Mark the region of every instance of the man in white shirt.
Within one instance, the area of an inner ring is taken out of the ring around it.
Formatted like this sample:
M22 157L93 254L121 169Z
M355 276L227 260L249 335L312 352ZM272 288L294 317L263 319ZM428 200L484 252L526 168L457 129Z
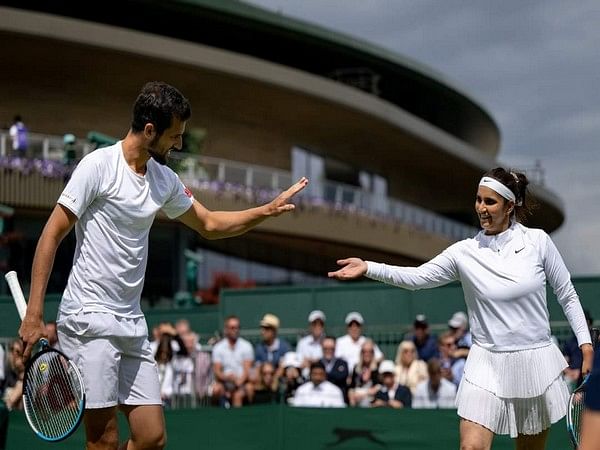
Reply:
M433 409L445 408L450 409L456 408L455 404L456 392L457 392L456 385L443 377L440 362L437 358L432 358L428 363L428 369L429 379L421 382L417 386L413 395L412 404L412 408Z
M212 352L213 368L215 379L212 390L213 398L219 400L226 406L230 404L235 407L242 407L244 399L252 400L253 392L252 384L249 379L250 371L254 361L254 351L252 345L246 340L239 337L240 327L240 320L235 316L230 316L224 322L224 338L215 345Z
M324 329L326 317L322 310L312 310L308 316L309 328L309 334L303 337L297 342L296 353L302 362L303 373L305 371L305 377L308 378L309 369L311 364L321 359L323 355L322 348L322 341L325 336L325 332Z
M303 407L346 407L341 389L326 380L326 375L325 368L322 363L316 362L311 365L310 370L310 381L298 387L291 402L292 406Z
M134 104L131 126L124 139L109 147L98 149L87 155L79 162L42 231L33 260L31 287L26 315L18 332L25 345L24 358L28 360L33 345L45 336L43 316L45 292L57 249L64 237L75 227L77 241L73 265L59 309L57 321L60 347L80 367L86 388L85 424L87 448L117 448L119 444L117 411L122 410L129 420L131 435L124 447L140 449L162 449L167 443L157 367L148 340L148 330L140 304L148 256L148 235L156 215L162 210L171 220L175 218L208 240L240 235L268 219L294 209L289 200L305 187L308 181L304 178L266 205L239 211L211 211L204 207L182 183L176 173L166 165L170 152L181 150L184 131L191 112L189 101L175 88L163 82L149 82L143 87Z
M335 356L344 359L348 364L349 373L351 373L356 365L359 361L361 349L366 337L362 335L362 329L364 322L363 316L358 312L353 311L347 314L345 321L347 328L347 334L337 339L336 346ZM375 358L378 362L383 360L383 354L377 345L375 345Z

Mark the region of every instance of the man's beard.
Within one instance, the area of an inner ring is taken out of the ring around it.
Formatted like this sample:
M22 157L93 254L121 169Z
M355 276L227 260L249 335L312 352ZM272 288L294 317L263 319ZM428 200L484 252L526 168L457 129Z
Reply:
M157 162L162 165L166 165L167 163L167 158L168 152L164 153L166 154L161 154L152 149L149 149L148 152L153 159Z

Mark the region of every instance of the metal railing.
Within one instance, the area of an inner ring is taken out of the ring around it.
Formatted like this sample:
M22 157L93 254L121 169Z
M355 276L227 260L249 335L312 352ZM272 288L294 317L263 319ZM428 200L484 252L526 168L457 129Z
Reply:
M445 236L453 242L474 235L476 228L463 224L407 202L368 192L354 186L323 180L313 180L310 194L303 194L298 200L312 206L322 206L336 212L344 212L372 217L385 221L402 223L428 233ZM293 181L291 172L258 165L243 163L219 158L172 152L171 156L174 168L187 186L198 189L221 191L225 189L245 195L257 202L268 201L276 194L290 186ZM30 133L27 154L28 158L59 161L63 159L63 137ZM0 132L0 157L13 156L11 140L7 132ZM94 145L86 140L78 139L75 143L76 161L94 149Z
M299 199L310 204L329 207L336 211L344 211L376 217L382 220L396 221L410 225L422 231L446 236L452 241L463 239L476 233L476 228L455 221L415 205L399 200L371 193L350 185L328 181L313 181L312 195L304 195ZM225 186L231 189L237 189L260 199L267 199L291 185L294 180L290 172L263 166L242 163L218 158L178 153L171 153L171 157L178 161L177 165L178 173L186 185L194 188L219 190Z

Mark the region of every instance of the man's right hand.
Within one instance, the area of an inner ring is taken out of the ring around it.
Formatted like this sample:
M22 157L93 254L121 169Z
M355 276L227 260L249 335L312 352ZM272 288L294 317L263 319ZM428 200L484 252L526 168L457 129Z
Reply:
M24 363L30 358L33 347L42 338L47 338L45 331L45 326L42 318L38 317L33 317L26 315L22 322L21 326L18 333L24 345L23 357Z

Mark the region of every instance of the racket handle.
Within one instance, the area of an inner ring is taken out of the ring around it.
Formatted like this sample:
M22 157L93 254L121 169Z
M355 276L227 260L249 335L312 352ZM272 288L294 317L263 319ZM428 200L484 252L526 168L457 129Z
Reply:
M11 271L5 274L5 278L9 286L12 296L20 317L22 321L26 315L27 304L16 273L15 271Z

